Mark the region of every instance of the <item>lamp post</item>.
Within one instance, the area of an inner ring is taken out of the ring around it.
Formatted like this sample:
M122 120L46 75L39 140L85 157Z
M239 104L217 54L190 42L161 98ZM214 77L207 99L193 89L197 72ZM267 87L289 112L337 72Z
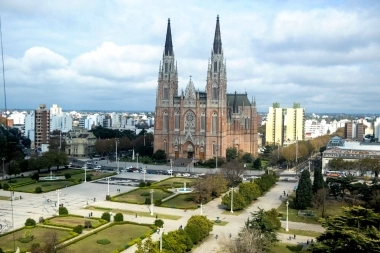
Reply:
M117 166L117 171L119 171L119 163L117 150L118 142L119 144L119 139L117 138L115 138L116 148L115 155Z
M201 202L200 207L200 214L202 217L203 213L203 206Z
M87 165L84 166L85 172L84 178L85 176L84 182L88 182L86 180L87 176L86 173L87 169Z
M137 160L137 169L139 168L138 165L139 167L138 156L139 158L139 153L136 154Z
M230 187L231 195L231 211L229 212L233 213L233 197L234 187L232 187L231 189Z
M143 175L143 180L145 184L145 179L146 169L143 169L142 171Z
M4 180L5 172L5 168L4 163L6 159L4 157L2 158L3 166L3 173L2 180Z
M110 178L111 177L108 177L106 178L108 182L107 195L108 196L110 196L109 184Z
M170 167L171 165L170 170L170 177L172 177L172 171L173 173L172 166L173 161L174 160L170 159Z
M150 214L153 215L153 195L154 191L152 188L150 191L151 197L151 201Z
M215 146L216 155L216 159L215 172L217 172L217 168L218 164L217 166L218 162L218 145Z
M164 228L160 228L160 252L162 252L162 237L165 229Z
M288 224L288 209L289 203L290 202L286 201L287 212L286 223L286 231L289 231Z
M59 205L59 199L61 191L62 190L58 189L56 190L57 196L57 215L59 215L59 207L60 203Z

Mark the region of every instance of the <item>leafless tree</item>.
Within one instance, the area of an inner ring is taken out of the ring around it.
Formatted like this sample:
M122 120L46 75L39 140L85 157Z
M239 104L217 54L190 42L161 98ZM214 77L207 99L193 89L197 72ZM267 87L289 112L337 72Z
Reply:
M242 176L244 172L244 168L243 165L239 164L238 161L234 160L230 162L229 162L222 166L221 173L228 182L229 185L236 185L240 182L242 181Z
M326 209L326 205L327 197L329 193L327 188L321 188L315 193L313 197L312 204L313 206L321 211L321 217L324 218L325 216Z

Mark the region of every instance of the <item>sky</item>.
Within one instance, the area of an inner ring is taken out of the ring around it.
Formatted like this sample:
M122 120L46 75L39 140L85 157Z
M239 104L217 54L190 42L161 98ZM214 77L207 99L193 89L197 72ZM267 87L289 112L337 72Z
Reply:
M330 0L291 1L283 0L251 1L194 1L138 0L134 1L108 0L57 0L53 1L43 0L0 0L0 8L5 75L4 75L8 109L36 109L41 103L49 107L56 103L65 110L154 111L159 67L164 47L168 17L171 21L172 37L175 56L178 65L179 91L184 90L191 74L196 90L205 91L208 62L211 55L217 14L219 15L222 41L227 70L227 93L247 93L250 98L255 97L258 112L267 112L274 102L280 103L281 107L292 107L294 102L300 103L307 113L339 112L348 113L379 113L380 75L380 1ZM0 111L5 107L3 86L1 82L0 97Z

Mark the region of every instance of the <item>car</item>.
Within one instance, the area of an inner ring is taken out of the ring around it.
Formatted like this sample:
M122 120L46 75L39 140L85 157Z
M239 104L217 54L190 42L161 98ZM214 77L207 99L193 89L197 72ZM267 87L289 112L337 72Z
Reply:
M189 177L192 176L188 173L184 173L183 176L185 177Z
M284 178L280 181L289 181L289 178Z
M175 176L180 177L183 175L180 173L176 173Z
M101 165L98 165L94 168L96 169L100 169L104 166Z

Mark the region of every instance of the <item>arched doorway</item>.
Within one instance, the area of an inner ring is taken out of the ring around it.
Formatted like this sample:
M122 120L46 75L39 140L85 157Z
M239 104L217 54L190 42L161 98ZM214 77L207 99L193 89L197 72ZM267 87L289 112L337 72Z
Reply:
M194 148L192 144L190 142L187 146L187 158L193 158L194 156Z
M204 160L205 157L204 152L204 147L200 147L199 152L199 158L200 160Z
M175 157L176 159L179 158L179 153L178 146L175 146L174 150L175 152Z

